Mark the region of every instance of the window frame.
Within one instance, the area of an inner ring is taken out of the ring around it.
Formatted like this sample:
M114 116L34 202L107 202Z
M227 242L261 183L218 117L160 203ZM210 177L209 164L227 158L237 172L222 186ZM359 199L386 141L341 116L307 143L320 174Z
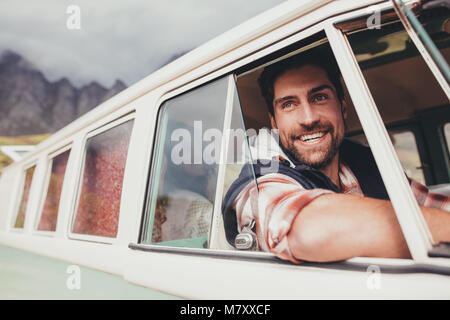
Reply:
M329 28L330 44L334 45L342 54L337 60L348 89L353 100L362 101L361 105L354 105L366 134L369 133L368 141L374 153L378 165L395 210L396 215L412 256L415 263L429 263L450 266L450 260L446 258L431 258L428 254L435 244L432 239L431 234L404 175L401 174L401 165L388 136L386 129L380 116L378 110L352 49L343 31L338 28ZM349 20L359 13L361 17L368 17L367 10L361 9L348 14L344 14L330 20L334 26ZM382 12L392 9L391 3L384 3L377 6ZM433 76L438 79L438 74L428 65ZM362 99L353 99L352 92L354 96L360 95ZM426 60L422 51L418 48L419 54ZM376 129L370 121L371 117L373 122L377 122ZM447 94L446 89L440 84L443 91ZM358 79L359 83L352 79Z
M135 109L120 115L116 115L114 118L101 124L96 124L96 126L83 134L81 145L81 149L78 168L76 168L77 172L75 189L73 193L73 199L68 222L65 227L67 236L69 239L108 244L114 244L119 242L119 229L121 218L119 207L118 231L116 237L110 237L84 234L74 233L72 230L76 217L78 208L79 200L81 193L82 183L85 166L86 152L87 152L86 145L88 139L101 134L106 131L131 120L135 121L136 115ZM121 202L120 208L122 206L124 196L123 187L124 180L122 183ZM129 147L131 143L134 127L134 123L130 134L130 138L128 146ZM128 162L129 155L125 161Z
M69 142L63 146L58 148L54 151L48 153L46 157L46 165L43 186L43 190L40 195L38 210L35 216L32 227L32 234L54 237L58 232L58 225L61 225L57 221L56 227L54 231L45 231L37 229L43 212L43 207L45 203L49 188L51 171L53 163L54 158L67 151L70 150L69 158L66 166L66 170L64 174L64 179L60 195L60 199L61 200L67 180L67 170L70 159L73 149L73 142ZM61 201L60 200L58 209L58 221L61 217L59 214L63 205Z
M352 59L352 53L351 48L345 48L346 42L343 33L336 27L337 23L347 22L352 19L368 16L368 7L359 9L327 18L292 33L288 36L274 41L267 46L257 47L252 53L241 58L236 54L236 60L224 66L219 66L215 71L184 84L179 80L175 81L177 87L162 94L155 107L158 111L165 100L227 74L234 74L240 68L248 66L253 62L278 51L294 43L324 31L336 60L343 75L344 81L349 91L356 92L352 97L353 102L357 105L361 103L369 105L368 110L359 111L368 113L369 121L371 116L377 119L375 129L371 124L365 126L365 132L371 132L372 138L380 132L383 136L382 141L377 143L377 138L373 138L376 152L388 150L389 161L378 160L383 163L384 167L394 165L397 177L402 171L401 165L387 134L386 128L379 115L378 110L364 81L359 85L355 85L354 77L361 78L359 67ZM423 228L423 222L417 220L417 216L406 213L407 219L399 219L399 223L409 232L408 245L413 248L415 253L412 259L400 259L356 257L345 261L350 264L377 263L388 263L394 265L408 265L426 262L434 265L449 266L450 261L446 259L435 258L431 259L427 257L427 249L423 243L427 241L431 242L428 234ZM187 253L207 257L211 255L223 254L230 258L252 258L256 256L272 259L274 255L270 253L215 249L203 249L199 252L191 248L165 247L142 243L142 232L145 209L142 213L138 239L137 243L130 243L129 248L146 251L166 252L183 254ZM396 211L397 219L402 208L408 208L412 207L417 211L417 204L406 181L402 181L395 187L402 191L401 200L397 200ZM376 6L384 10L392 9L392 5L386 1ZM219 175L217 183L224 184L223 179ZM215 236L214 232L212 228L210 236ZM350 69L345 73L343 66ZM230 129L224 126L224 130ZM214 211L214 217L218 216ZM157 141L155 136L153 142ZM350 87L349 83L354 83ZM408 229L412 225L412 230Z

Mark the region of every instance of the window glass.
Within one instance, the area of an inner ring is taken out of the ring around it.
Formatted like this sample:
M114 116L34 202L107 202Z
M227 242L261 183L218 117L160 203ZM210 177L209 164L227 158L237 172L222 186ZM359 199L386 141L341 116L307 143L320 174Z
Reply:
M146 222L143 238L143 242L164 245L202 248L207 247L214 203L217 179L218 161L221 145L221 134L223 126L227 91L227 78L223 78L165 102L160 108L157 132L152 164L151 185L147 199Z
M287 234L294 235L299 225L294 223L316 192L326 189L353 195L388 200L388 195L370 148L347 140L345 135L362 129L352 102L341 80L338 67L326 38L319 38L315 35L291 46L292 50L285 49L254 63L236 77L242 115L234 110L231 128L243 128L247 133L251 159L254 166L249 168L237 159L228 159L224 190L223 219L227 242L221 248L233 247L242 250L257 250L268 251L283 259L296 262L303 259L301 255L294 257L288 245ZM324 260L330 259L333 254L324 246L322 255ZM340 208L328 206L323 212L336 213ZM354 234L342 235L352 237L362 232L359 228ZM323 226L332 232L334 225ZM371 224L368 220L364 227ZM361 214L355 210L352 214Z
M32 166L25 171L25 179L23 188L22 192L22 196L17 216L16 217L14 225L14 228L22 228L24 227L25 217L29 199L31 185L36 166Z
M41 231L55 231L57 222L59 204L66 168L70 153L70 150L68 150L52 158L50 165L51 171L48 178L49 179L47 192L41 215L37 229Z
M78 200L78 204L75 218L72 229L72 233L109 237L116 237L118 229L119 215L123 180L130 138L134 121L130 120L90 138L86 142L84 165L81 183L81 189Z

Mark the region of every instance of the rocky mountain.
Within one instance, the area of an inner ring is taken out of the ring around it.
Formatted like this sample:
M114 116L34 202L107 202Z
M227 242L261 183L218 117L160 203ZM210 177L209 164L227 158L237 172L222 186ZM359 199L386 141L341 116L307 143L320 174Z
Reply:
M6 136L27 135L54 132L126 88L125 84L118 79L111 88L106 88L95 81L80 88L75 87L68 79L64 78L55 82L49 82L38 69L17 53L10 51L4 51L0 57L0 136Z

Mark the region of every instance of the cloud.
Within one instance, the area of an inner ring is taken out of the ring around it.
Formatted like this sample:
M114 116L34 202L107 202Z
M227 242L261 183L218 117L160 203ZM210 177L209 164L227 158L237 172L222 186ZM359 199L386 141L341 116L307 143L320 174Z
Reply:
M2 0L0 4L0 50L11 49L22 55L44 72L47 78L52 81L66 77L79 86L95 80L106 86L111 86L118 77L130 85L146 76L166 62L172 56L194 48L248 19L282 2L278 0L239 1L235 0L175 0L167 1L159 0L95 1L83 0L77 1L55 0L36 1L16 0ZM78 5L81 11L81 30L69 30L66 25L69 16L66 12L68 5Z

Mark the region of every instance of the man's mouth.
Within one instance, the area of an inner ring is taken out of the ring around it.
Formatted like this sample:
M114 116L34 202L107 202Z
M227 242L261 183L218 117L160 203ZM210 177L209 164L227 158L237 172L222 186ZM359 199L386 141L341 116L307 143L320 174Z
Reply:
M318 132L310 133L298 136L297 137L297 138L301 143L306 144L315 144L321 142L325 137L328 132L329 131L320 131Z

